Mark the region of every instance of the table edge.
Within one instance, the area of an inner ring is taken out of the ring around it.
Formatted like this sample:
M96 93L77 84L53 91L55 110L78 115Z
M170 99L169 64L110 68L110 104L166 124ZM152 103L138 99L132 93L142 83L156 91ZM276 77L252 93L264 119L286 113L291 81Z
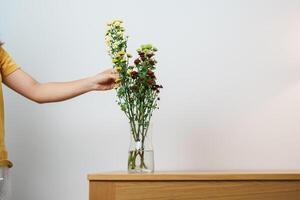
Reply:
M158 172L146 174L130 174L126 172L107 172L90 174L89 173L87 177L89 181L197 181L204 180L202 181L217 180L251 180L300 180L300 171L285 171L283 172Z

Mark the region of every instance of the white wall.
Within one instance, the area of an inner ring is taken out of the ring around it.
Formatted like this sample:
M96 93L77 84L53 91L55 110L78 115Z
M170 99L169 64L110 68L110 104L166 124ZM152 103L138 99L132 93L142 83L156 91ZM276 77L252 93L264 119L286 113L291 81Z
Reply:
M168 0L136 1L63 0L1 0L0 37L6 43L6 47L23 69L42 82L71 80L91 75L111 66L103 40L106 22L113 18L123 18L130 35L130 50L135 50L139 44L151 42L159 48L159 77L165 87L162 93L161 109L155 113L154 134L156 170L285 170L300 169L300 0L190 0L180 1ZM126 170L129 131L126 118L116 105L114 91L102 93L91 93L63 103L42 105L37 105L6 89L5 91L7 143L11 158L15 165L13 171L13 200L63 200L67 199L78 200L87 199L88 191L87 173L118 170Z

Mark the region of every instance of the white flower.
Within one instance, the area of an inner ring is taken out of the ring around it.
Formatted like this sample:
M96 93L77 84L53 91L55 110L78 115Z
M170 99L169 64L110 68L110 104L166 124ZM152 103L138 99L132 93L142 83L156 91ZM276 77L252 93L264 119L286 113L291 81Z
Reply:
M115 42L112 46L114 49L118 48L118 46Z
M118 36L122 36L124 34L120 31L118 32L117 33Z
M112 38L108 36L106 38L105 36L105 41L107 45L110 45Z
M119 26L122 24L118 21L115 21L114 24L114 26L118 27Z

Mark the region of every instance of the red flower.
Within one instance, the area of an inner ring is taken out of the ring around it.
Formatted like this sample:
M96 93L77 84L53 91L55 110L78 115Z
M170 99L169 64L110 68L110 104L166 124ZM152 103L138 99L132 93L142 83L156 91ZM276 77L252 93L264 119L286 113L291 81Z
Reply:
M154 85L155 83L156 82L152 79L151 79L146 82L150 85Z
M149 60L149 64L154 65L156 64L156 61L154 60Z
M138 72L134 70L130 72L130 75L135 76L139 73Z
M147 74L150 78L155 79L156 77L154 74L154 72L150 70L149 71L148 69Z
M154 56L154 53L151 53L147 54L147 57L150 58Z
M144 57L145 55L145 53L144 52L140 52L138 53L140 57Z
M141 62L138 58L134 61L135 65L137 65Z
M130 76L131 75L133 79L136 79L138 75L138 72L134 70L130 72Z
M149 76L153 76L154 74L154 72L150 70L148 70L147 73Z

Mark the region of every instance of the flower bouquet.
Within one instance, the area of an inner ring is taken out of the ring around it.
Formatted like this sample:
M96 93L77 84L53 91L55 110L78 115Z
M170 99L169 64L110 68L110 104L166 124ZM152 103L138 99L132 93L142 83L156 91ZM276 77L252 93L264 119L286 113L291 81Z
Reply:
M122 20L115 20L107 24L108 28L106 33L105 40L108 47L108 52L112 59L113 67L119 72L119 78L116 82L117 102L121 109L125 114L129 120L131 137L131 144L129 149L128 164L128 172L153 172L154 170L153 152L150 135L149 127L153 111L158 108L157 101L160 100L159 93L162 86L157 84L157 79L155 73L156 65L157 61L153 58L158 49L150 44L144 44L137 50L138 56L131 65L130 62L132 55L127 52L127 47L128 37L125 33Z

